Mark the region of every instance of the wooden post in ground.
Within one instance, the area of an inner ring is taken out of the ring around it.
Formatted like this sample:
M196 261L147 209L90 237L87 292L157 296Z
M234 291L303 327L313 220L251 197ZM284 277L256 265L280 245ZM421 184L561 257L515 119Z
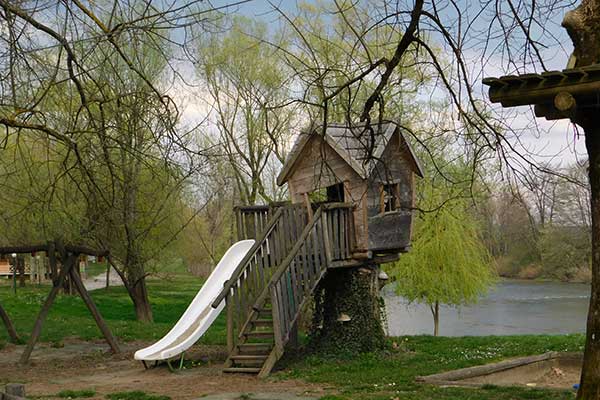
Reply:
M56 250L55 243L53 242L48 242L48 246L47 255L49 261L50 269L51 280L53 281L53 285L58 279L58 272L56 256Z
M120 349L115 338L102 317L93 300L87 291L81 279L79 273L74 269L70 269L70 275L71 281L79 293L95 320L97 325L103 334L113 353L120 353ZM80 256L76 255L76 260L78 260Z
M110 274L111 264L110 264L107 259L106 265L107 263L106 280L105 285L105 289L108 289L110 286Z
M227 345L228 353L232 355L235 345L233 328L234 322L234 312L235 312L234 308L233 299L230 293L225 299L226 303L227 337Z
M17 256L16 261L15 261L18 268L19 274L19 287L25 287L25 261L23 256Z
M1 304L0 305L0 317L2 320L6 328L11 341L16 344L19 340L19 339L18 335L7 313L3 308Z
M53 286L35 322L33 329L26 347L21 356L19 362L21 364L25 364L28 362L34 347L41 333L42 326L46 319L51 306L55 299L58 293L62 287L66 277L69 273L74 264L75 260L73 255L68 256L65 263L64 255L67 255L62 247L63 263L57 278L53 283Z

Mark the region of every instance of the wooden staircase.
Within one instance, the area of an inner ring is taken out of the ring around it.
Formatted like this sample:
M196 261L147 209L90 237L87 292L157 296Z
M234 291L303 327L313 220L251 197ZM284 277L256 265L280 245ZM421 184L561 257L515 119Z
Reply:
M302 309L313 293L328 267L335 259L350 259L351 206L343 203L334 203L321 206L310 220L302 207L295 206L281 207L271 218L253 247L244 259L213 305L225 298L227 303L228 347L229 355L225 364L224 372L253 373L263 377L268 375L281 356Z

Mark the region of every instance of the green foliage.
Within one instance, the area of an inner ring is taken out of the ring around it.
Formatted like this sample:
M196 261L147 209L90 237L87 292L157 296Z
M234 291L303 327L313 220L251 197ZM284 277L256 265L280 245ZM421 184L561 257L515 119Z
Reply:
M573 280L583 271L590 271L591 259L591 238L588 229L584 227L570 226L557 226L551 225L542 230L539 245L544 275L555 279L568 280Z
M57 395L57 397L64 398L72 399L77 398L86 398L93 397L96 395L96 391L92 389L84 389L82 390L66 390L60 391Z
M283 50L286 46L285 39L278 33L272 34L264 22L238 16L219 18L220 28L214 32L201 35L198 39L198 71L214 104L214 118L216 122L216 134L206 137L207 147L216 149L213 159L214 170L232 177L235 194L243 204L254 204L258 201L270 202L280 200L283 194L282 189L275 185L274 178L285 158L286 143L290 136L294 111L291 107L280 107L290 99L289 72L269 43L274 42Z
M420 336L391 338L390 342L406 343L405 347L383 352L354 355L324 355L316 354L301 358L287 366L286 372L282 372L282 377L302 379L330 386L340 392L332 398L339 399L366 400L387 400L397 398L404 400L461 400L465 399L480 400L515 400L528 399L569 400L573 398L572 392L566 391L534 389L515 387L498 387L488 386L483 389L457 388L451 387L443 388L415 382L415 377L499 361L507 358L537 354L552 351L582 351L584 343L584 335L551 336L547 335L531 336L472 337L442 337Z
M422 302L431 305L438 303L458 306L475 302L494 281L494 274L491 267L491 259L480 237L479 229L468 211L465 201L457 199L450 199L444 204L444 198L437 190L432 188L425 201L426 205L445 204L437 210L423 213L417 220L411 251L401 256L400 260L388 270L396 278L398 293L411 301Z
M376 23L380 5L375 3L361 2L303 1L298 6L298 13L292 19L296 29L291 32L288 40L295 57L286 57L287 62L297 75L304 91L304 101L320 104L342 86L368 68L377 59L391 57L402 33L389 25ZM417 120L423 110L415 96L417 88L427 84L431 75L426 64L417 62L412 56L412 52L407 52L401 65L392 74L390 81L395 82L382 90L381 97L385 106L383 118L400 118L408 125ZM360 79L360 84L354 85L349 89L341 91L327 101L327 117L330 122L344 122L357 119L363 108L365 103L377 84L377 79ZM322 122L324 110L319 107L310 107L306 109L311 121ZM377 116L377 110L371 114L374 121ZM360 37L360 46L356 41Z
M108 394L105 397L110 400L171 400L170 396L160 395L156 395L148 394L142 391L128 391L126 392L119 392Z

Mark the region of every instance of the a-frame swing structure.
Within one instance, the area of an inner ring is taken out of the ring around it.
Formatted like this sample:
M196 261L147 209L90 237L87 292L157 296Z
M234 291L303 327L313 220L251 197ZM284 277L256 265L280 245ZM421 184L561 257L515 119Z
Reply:
M86 306L92 315L97 325L105 338L113 353L119 353L120 349L117 341L105 322L93 300L83 283L78 270L76 266L81 255L86 255L100 257L109 257L110 253L106 250L98 250L83 246L73 245L66 245L59 241L53 241L43 244L39 244L18 246L0 247L0 254L17 254L45 252L49 260L52 279L52 287L38 314L26 346L18 362L25 365L29 360L32 352L40 336L45 321L56 297L67 279L71 281ZM17 341L18 337L10 320L7 313L0 307L0 314L13 341Z
M19 343L20 339L12 322L8 314L2 306L1 302L0 304L0 318L3 322L7 331L10 341L14 343Z

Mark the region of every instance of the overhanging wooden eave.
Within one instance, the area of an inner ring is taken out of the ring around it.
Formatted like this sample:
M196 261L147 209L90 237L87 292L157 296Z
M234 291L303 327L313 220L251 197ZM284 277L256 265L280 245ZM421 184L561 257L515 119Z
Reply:
M594 65L589 67L547 72L539 74L510 75L498 78L484 78L483 84L489 86L489 98L494 103L500 103L505 107L542 104L551 104L555 96L562 92L566 92L577 98L587 98L586 102L598 102L597 97L600 93L600 65Z
M542 87L522 87L502 89L490 88L489 93L490 100L494 103L499 103L505 107L510 107L537 104L551 103L556 95L562 92L567 92L576 97L586 97L593 96L600 93L600 79L595 81L579 82L575 83L551 85L545 85Z

